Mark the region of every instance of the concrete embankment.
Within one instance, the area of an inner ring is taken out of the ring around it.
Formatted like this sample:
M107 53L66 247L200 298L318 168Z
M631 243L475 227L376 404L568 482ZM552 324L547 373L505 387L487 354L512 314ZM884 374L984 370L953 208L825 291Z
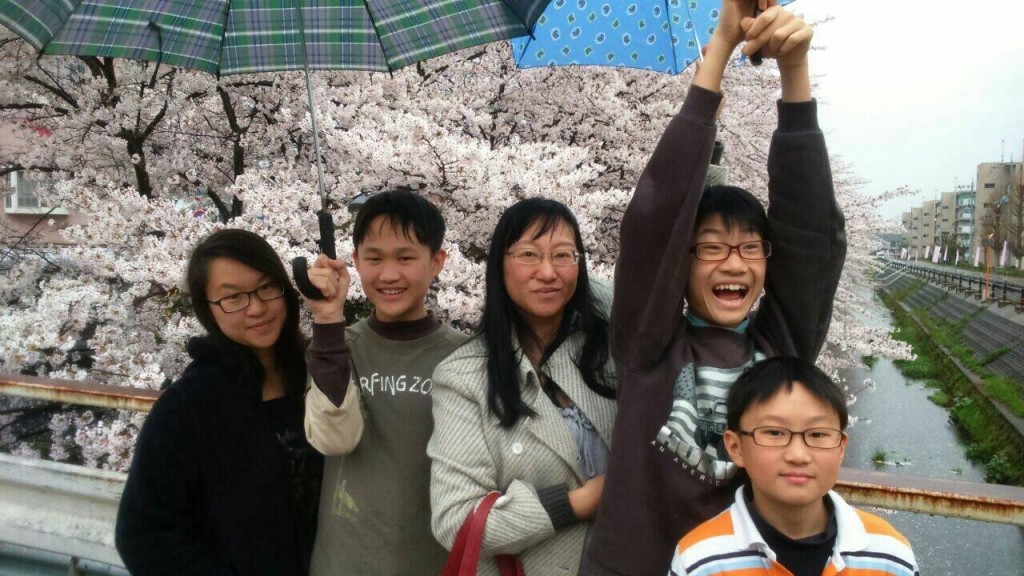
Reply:
M934 285L908 274L894 271L883 283L880 289L891 303L895 301L911 320L932 338L934 344L1006 421L1024 440L1024 418L1017 415L1004 403L990 395L982 372L1003 377L1017 390L1018 398L1024 398L1024 315L1016 310L1014 306L999 306L996 302L982 303L972 294L958 289L953 285ZM956 355L933 333L940 329L971 353L971 368L961 355Z

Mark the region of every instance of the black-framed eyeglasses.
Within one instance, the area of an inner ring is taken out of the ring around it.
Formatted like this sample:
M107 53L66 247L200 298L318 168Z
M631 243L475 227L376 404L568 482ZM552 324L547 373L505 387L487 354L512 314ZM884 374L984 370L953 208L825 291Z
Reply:
M732 245L721 242L712 242L696 243L690 248L690 252L699 260L706 261L722 261L727 260L734 249L743 260L760 260L768 258L771 254L771 243L766 240L761 240Z
M281 298L284 294L284 289L282 285L276 282L270 282L262 285L256 289L251 291L234 293L215 301L207 301L211 304L216 304L226 313L232 313L240 311L248 307L251 301L251 296L254 295L262 301L267 302Z
M790 444L794 435L800 435L805 445L812 448L825 449L834 449L841 445L844 434L842 430L831 428L813 428L802 431L793 431L786 428L774 426L761 426L749 431L738 430L740 434L752 437L755 444L767 447L784 447Z
M506 254L511 256L517 263L528 266L540 265L546 255L550 258L553 266L566 267L576 265L581 255L575 250L562 249L546 254L535 249L531 248L521 248L507 251Z

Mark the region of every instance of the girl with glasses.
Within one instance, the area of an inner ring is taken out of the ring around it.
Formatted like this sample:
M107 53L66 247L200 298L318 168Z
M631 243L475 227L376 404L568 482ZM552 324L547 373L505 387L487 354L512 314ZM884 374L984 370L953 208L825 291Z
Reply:
M129 571L136 576L172 574L298 576L306 575L315 531L322 460L306 440L303 428L303 393L306 381L305 342L299 328L299 299L277 254L263 238L248 231L229 229L212 234L195 247L187 267L187 284L194 313L208 333L187 342L192 362L154 405L137 440L135 455L121 501L116 530L116 545Z

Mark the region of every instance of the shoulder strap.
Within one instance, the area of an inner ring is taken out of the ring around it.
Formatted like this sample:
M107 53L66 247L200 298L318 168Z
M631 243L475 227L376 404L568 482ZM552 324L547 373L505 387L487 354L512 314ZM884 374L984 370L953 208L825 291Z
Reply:
M442 572L442 576L476 576L478 561L488 514L497 499L501 496L500 492L495 491L487 494L474 510L469 512L457 534L450 553Z

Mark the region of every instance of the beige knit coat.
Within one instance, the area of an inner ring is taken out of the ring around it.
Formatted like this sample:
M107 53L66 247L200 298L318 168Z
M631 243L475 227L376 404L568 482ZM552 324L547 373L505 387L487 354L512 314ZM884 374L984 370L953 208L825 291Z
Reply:
M432 460L431 477L432 530L440 543L450 550L458 530L468 514L489 492L497 490L504 494L489 514L481 556L479 576L495 576L499 573L492 557L497 554L516 554L522 560L526 576L576 576L588 523L581 523L555 532L549 517L537 498L536 489L566 483L571 491L586 482L579 467L579 450L558 410L542 390L536 373L526 356L521 357L518 377L524 402L538 414L521 418L511 429L502 428L487 407L486 350L479 336L460 348L436 367L433 377L433 411L435 427L426 451ZM609 447L616 410L615 401L595 395L586 385L573 361L584 343L583 333L574 333L552 355L542 369L582 410ZM611 305L607 286L594 282L595 295L605 310ZM608 382L614 382L614 369L609 360Z

